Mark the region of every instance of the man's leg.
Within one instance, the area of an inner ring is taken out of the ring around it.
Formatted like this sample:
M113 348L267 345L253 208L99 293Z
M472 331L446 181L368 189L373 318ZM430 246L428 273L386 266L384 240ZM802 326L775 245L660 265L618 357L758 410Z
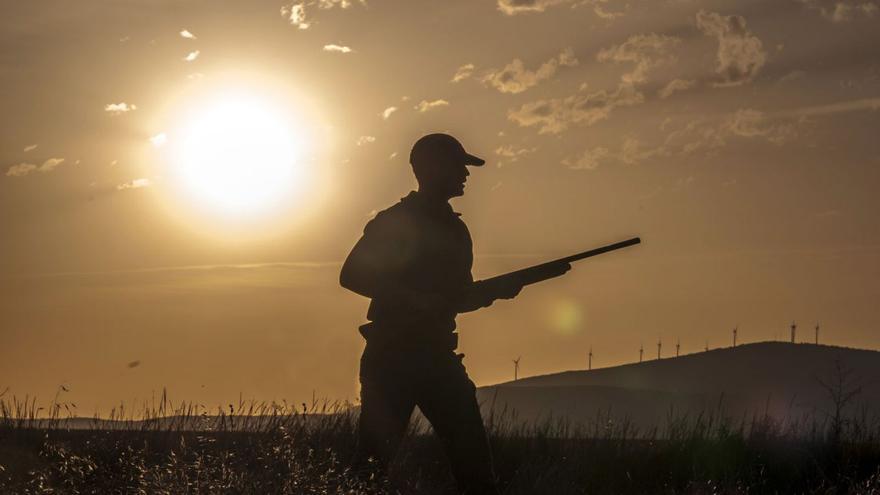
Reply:
M492 462L490 449L475 393L475 386L468 376L461 362L462 355L457 356L451 353L438 368L443 371L426 382L418 392L417 404L443 443L460 492L469 495L498 494Z
M387 469L404 435L415 404L415 400L404 380L385 369L383 363L365 351L361 364L361 408L358 426L358 444L355 465L358 469L368 467L369 459L373 459L373 466L382 470Z

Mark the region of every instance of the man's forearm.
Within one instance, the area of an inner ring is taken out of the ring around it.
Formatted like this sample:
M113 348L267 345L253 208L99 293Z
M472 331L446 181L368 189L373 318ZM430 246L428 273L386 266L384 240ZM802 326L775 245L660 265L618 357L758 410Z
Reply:
M461 294L460 300L456 302L456 311L462 313L474 311L491 305L494 301L486 284L481 281L475 281Z

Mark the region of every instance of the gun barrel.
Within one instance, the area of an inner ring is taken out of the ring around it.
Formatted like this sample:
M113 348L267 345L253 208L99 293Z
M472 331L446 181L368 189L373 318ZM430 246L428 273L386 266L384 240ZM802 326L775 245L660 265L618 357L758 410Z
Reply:
M546 263L546 264L569 263L577 261L594 256L640 243L641 241L639 237L635 237L630 239L590 250L563 258Z
M635 237L630 239L586 251L562 258L532 266L485 280L485 282L499 281L505 279L515 278L523 285L528 285L552 278L559 275L555 272L554 267L564 264L581 260L601 254L641 243L640 237Z

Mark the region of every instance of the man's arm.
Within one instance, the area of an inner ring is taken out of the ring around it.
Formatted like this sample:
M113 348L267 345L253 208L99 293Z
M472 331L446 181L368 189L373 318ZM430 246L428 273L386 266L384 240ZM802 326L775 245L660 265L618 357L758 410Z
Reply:
M409 220L405 217L380 213L377 217L368 223L361 238L357 242L345 261L340 272L340 285L345 288L365 297L389 301L397 301L407 307L426 310L449 305L449 301L440 294L415 290L400 283L400 271L404 269L413 253L412 249Z
M465 292L459 304L459 312L467 312L490 306L496 299L511 299L517 296L525 285L532 283L531 279L520 277L515 273L508 276L502 276L474 282ZM557 277L569 271L572 266L568 263L557 263L542 268L538 274L542 279Z

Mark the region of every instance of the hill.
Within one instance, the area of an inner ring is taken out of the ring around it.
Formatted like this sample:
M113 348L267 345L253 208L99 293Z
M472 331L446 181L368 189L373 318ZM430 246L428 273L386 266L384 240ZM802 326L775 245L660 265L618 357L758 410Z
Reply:
M834 408L833 391L857 391L853 399L846 404L848 412L862 411L871 414L880 414L880 352L824 345L762 342L686 355L587 371L577 370L532 377L480 388L477 393L485 408L515 410L521 420L531 421L550 416L567 418L575 422L584 422L609 412L613 418L627 417L640 427L662 426L673 411L673 416L720 410L733 419L767 414L778 419L802 419L806 417L823 421Z

